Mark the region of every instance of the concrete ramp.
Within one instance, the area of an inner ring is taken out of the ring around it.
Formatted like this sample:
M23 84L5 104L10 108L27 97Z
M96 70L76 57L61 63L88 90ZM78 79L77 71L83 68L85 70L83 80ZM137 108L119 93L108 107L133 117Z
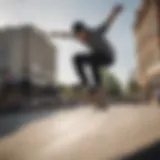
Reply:
M117 159L125 155L135 152L140 149L157 141L160 140L160 109L156 107L144 106L135 106L123 105L121 106L111 106L108 110L104 111L98 110L92 107L87 107L83 106L76 109L60 111L50 116L23 126L17 131L0 140L0 159L3 160L104 160Z

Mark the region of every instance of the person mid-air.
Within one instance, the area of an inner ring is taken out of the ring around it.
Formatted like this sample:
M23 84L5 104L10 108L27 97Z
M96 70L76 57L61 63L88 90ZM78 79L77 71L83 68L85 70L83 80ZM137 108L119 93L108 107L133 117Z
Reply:
M119 4L117 4L112 8L111 12L105 21L101 24L94 28L89 28L86 24L81 21L78 21L74 23L72 27L72 31L71 35L82 43L89 48L89 49L88 53L83 53L82 55L82 52L76 53L74 57L73 56L73 61L76 72L80 79L81 83L81 85L85 88L91 88L92 92L94 89L94 93L101 93L101 89L103 88L101 75L100 68L104 66L109 67L114 63L115 59L114 50L107 38L105 37L114 21L121 12L123 9L123 5ZM86 69L85 65L90 66L93 74L93 79L92 79L94 83L92 86L88 76L85 71ZM66 37L70 35L64 32L64 34L62 33Z

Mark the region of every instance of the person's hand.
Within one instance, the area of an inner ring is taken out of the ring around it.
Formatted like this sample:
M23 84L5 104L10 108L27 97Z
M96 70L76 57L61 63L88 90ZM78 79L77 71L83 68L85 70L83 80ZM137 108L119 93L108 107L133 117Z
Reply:
M113 9L115 13L119 13L123 11L124 7L122 4L119 4L115 5Z

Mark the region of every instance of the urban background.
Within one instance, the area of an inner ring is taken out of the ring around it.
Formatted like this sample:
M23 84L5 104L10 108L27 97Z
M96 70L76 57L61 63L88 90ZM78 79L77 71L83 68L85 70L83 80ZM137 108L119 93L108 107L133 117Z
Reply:
M122 68L128 68L130 61L126 58L127 54L132 54L135 59L135 65L130 71L127 81L124 84L118 75L126 76L120 71L119 75L112 71L105 68L100 69L103 80L103 85L107 94L106 98L110 105L104 110L100 110L92 106L91 110L87 108L85 95L83 93L84 88L75 83L68 85L57 81L57 62L59 51L57 43L52 39L57 39L64 36L62 32L57 32L51 29L50 31L43 29L38 24L24 23L17 25L7 25L0 28L0 127L0 133L1 143L0 152L13 160L14 155L32 157L36 154L43 159L44 149L46 157L49 152L49 157L57 151L61 155L63 155L64 148L60 151L52 149L53 144L58 144L58 150L64 143L56 143L65 141L66 148L69 149L68 141L82 145L80 149L85 150L85 143L90 155L91 151L89 145L83 141L92 141L91 146L95 147L98 140L102 150L103 150L102 144L103 140L99 136L100 134L109 148L104 150L106 154L110 152L115 155L116 151L113 146L119 149L123 148L128 149L130 145L137 144L133 154L123 158L127 160L134 159L156 159L157 154L159 160L160 146L159 139L157 139L157 134L159 138L159 107L155 106L160 102L160 1L158 0L134 0L135 3L140 2L133 14L134 20L131 26L127 26L132 32L134 39L136 49L129 53L126 47L131 41L127 41L129 32L126 32L127 37L125 42L123 38L123 31L119 36L115 33L114 38L119 42L122 37L122 42L119 47L123 44L125 49L125 53L121 54L123 60L121 64L128 61ZM84 136L80 136L81 131L89 131L89 127L98 127L94 132L83 132ZM132 0L123 2L130 7L127 12L131 11L132 4ZM65 150L71 153L77 150L76 145L71 145L71 150ZM30 126L29 122L43 118L44 117L49 118L45 120L35 122ZM145 138L149 145L146 150L146 142L142 151L138 150L143 146L141 142L145 142ZM64 76L68 75L64 81L70 78L66 68ZM24 9L23 5L16 1L20 9ZM80 107L76 110L72 109L67 112L64 109ZM56 110L61 111L61 108L65 114L57 114ZM35 2L40 6L42 12L42 5L39 0ZM103 120L103 125L99 128L100 120ZM120 25L118 32L125 27ZM105 1L110 8L110 1ZM45 13L37 14L40 18ZM151 144L152 138L154 139L154 145ZM30 1L30 7L32 7L32 1ZM17 138L11 138L13 134ZM141 143L139 149L137 143ZM106 11L106 6L103 7L104 11ZM48 14L53 13L47 10ZM101 12L101 7L97 12ZM84 138L86 133L88 137ZM52 20L51 16L48 21ZM66 0L64 3L70 2ZM33 20L37 19L33 16ZM104 115L106 120L104 123ZM50 9L53 10L53 5ZM95 6L96 11L98 6ZM26 8L28 17L28 7L27 10ZM68 139L70 137L75 139ZM128 20L132 17L129 16ZM6 138L6 144L4 143ZM24 152L20 152L24 149ZM56 138L57 134L58 140Z
M58 49L51 39L55 37L33 25L27 25L15 26L6 26L0 29L0 103L0 111L15 111L21 109L31 109L47 107L53 108L65 105L67 105L83 103L83 97L81 93L82 88L77 85L68 85L58 84L56 80L56 61ZM139 103L144 102L151 102L158 103L160 95L159 81L160 65L160 23L159 19L160 15L159 1L142 0L142 2L135 12L135 20L133 24L133 32L135 36L136 48L135 56L136 58L136 67L131 70L129 78L126 84L122 85L116 75L109 71L102 69L103 83L109 98L113 100L113 102L132 102L130 103L137 102Z

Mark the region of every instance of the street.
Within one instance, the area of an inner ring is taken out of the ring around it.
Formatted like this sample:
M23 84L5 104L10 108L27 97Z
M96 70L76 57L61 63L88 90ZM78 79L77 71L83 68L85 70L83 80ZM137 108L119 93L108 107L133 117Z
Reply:
M86 160L90 159L95 160L104 160L117 159L125 155L133 153L142 148L155 143L160 139L160 111L158 107L154 106L149 106L143 105L139 106L131 105L119 105L115 106L113 105L105 111L98 110L90 106L84 106L73 109L62 110L55 112L48 111L42 112L27 113L11 115L4 117L1 116L0 122L2 127L1 130L1 135L5 134L9 136L0 139L0 154L4 159L11 160L19 160L23 159L28 160L49 160L53 159L60 160ZM34 122L24 125L30 121ZM11 134L11 131L17 131Z

